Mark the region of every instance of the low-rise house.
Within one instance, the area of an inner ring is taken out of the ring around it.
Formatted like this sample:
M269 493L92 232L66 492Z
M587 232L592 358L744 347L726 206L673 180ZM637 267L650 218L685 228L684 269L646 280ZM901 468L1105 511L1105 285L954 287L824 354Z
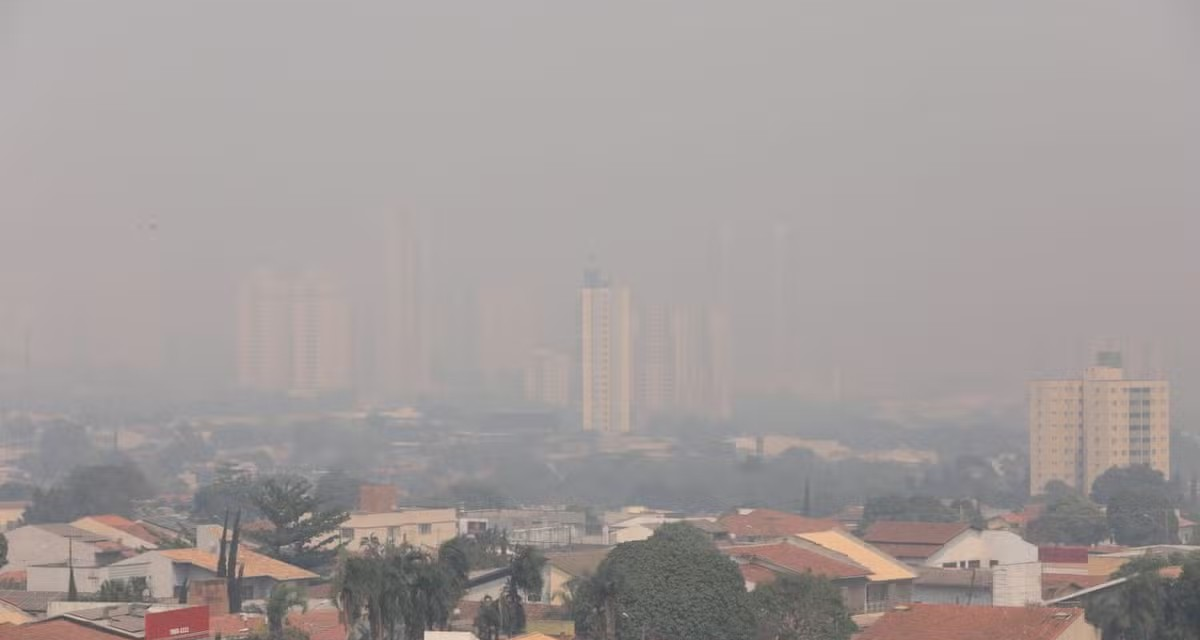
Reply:
M474 534L489 529L506 531L510 543L546 548L569 546L581 543L587 537L587 514L581 510L542 508L522 509L480 509L461 512L458 517L458 534Z
M827 531L840 528L840 524L837 520L811 518L791 513L767 509L738 509L721 517L718 521L724 528L730 539L739 542L755 542L776 540L804 533Z
M841 529L800 534L796 538L818 546L827 551L847 558L869 570L865 612L879 611L891 605L906 603L912 600L914 583L917 575L912 569L895 558Z
M46 617L50 602L65 600L68 594L64 592L49 592L25 590L6 590L0 590L0 601L15 608L20 610L34 619L41 619Z
M1004 565L1038 562L1038 548L1012 532L1003 530L980 530L966 523L949 523L886 521L878 521L870 525L862 538L868 542L910 565L945 568L989 568Z
M357 551L366 540L374 539L381 543L406 544L435 551L442 543L455 537L458 532L458 522L456 510L451 508L439 509L410 509L380 513L353 513L348 520L341 525L340 540L351 551Z
M724 546L720 550L737 563L745 581L747 590L752 591L761 585L773 582L781 575L795 575L812 574L825 577L839 588L844 602L851 611L857 613L868 610L867 587L870 570L844 556L839 557L795 540L768 543Z
M912 604L889 611L858 636L856 640L928 640L932 639L977 640L1100 640L1099 631L1086 621L1083 610L1034 606L1016 607L980 607L946 604Z
M543 571L543 591L540 601L556 605L566 605L569 592L569 583L573 580L595 574L599 566L611 551L612 547L592 547L586 548L547 552L546 561Z
M216 578L218 559L216 554L197 548L161 549L146 552L108 567L110 578L128 579L136 577L145 579L154 599L178 599L185 585ZM242 547L238 555L238 565L244 568L243 599L265 599L275 585L281 583L303 584L318 577L315 573L274 559Z
M71 607L49 619L16 627L0 627L0 640L112 640L116 638L127 640L200 640L209 638L209 609L205 606L150 604L113 604L98 606L79 603L81 607Z
M19 525L26 509L31 503L27 501L10 501L6 502L0 502L0 532L6 531Z
M25 569L33 565L66 564L70 559L78 567L92 567L103 566L122 559L127 549L109 538L71 525L59 524L39 524L22 526L5 533L8 543L8 561L4 568L9 571Z
M75 527L97 535L101 535L130 549L143 550L157 549L159 545L160 538L143 525L118 515L109 514L82 517L70 524Z
M918 603L963 605L974 606L991 606L993 601L993 571L989 569L947 569L931 567L917 567L918 576L914 583L913 601Z

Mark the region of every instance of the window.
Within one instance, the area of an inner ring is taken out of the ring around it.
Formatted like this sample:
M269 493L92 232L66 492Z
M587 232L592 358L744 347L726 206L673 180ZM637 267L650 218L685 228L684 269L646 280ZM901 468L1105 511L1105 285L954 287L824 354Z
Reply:
M351 541L354 537L354 530L351 528L342 528L340 532L341 539L344 541Z
M978 560L970 560L972 561L967 562L967 568L978 568L981 566L981 562Z
M425 535L432 533L432 524L428 523L421 523L418 527L419 534Z
M954 562L945 562L947 563L942 563L942 568L947 568L952 569L957 567L957 564Z
M989 563L989 567L995 567L999 565L1000 564L998 560L991 560Z

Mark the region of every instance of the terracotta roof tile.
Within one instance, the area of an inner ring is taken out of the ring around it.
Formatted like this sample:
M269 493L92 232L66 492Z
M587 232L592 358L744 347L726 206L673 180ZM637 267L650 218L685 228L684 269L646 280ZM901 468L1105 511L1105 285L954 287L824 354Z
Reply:
M875 521L867 530L863 538L869 542L879 543L933 545L944 545L971 528L968 523L954 522L949 523L931 522L884 521Z
M718 522L733 536L742 538L785 537L797 534L824 531L840 528L840 522L830 519L814 519L791 513L766 509L755 509L744 512L736 512L725 515Z
M865 577L871 573L867 568L847 560L838 560L791 543L782 542L768 545L739 545L724 547L720 550L731 557L755 564L770 565L798 574L811 573L837 579Z
M246 577L268 577L282 581L315 579L318 575L303 569L242 548L238 555L239 565L244 564ZM151 553L160 553L176 562L186 563L201 567L211 572L216 572L217 558L215 554L195 548L159 550Z
M103 631L80 623L60 618L18 626L7 626L0 628L0 640L110 640L129 637Z
M954 605L912 604L905 610L890 611L869 627L857 640L1054 640L1084 615L1082 610L1044 607L987 607Z
M739 569L745 581L756 584L768 584L774 581L777 577L774 571L763 566L751 563L739 565Z
M118 515L110 514L105 515L89 516L93 519L108 526L125 532L141 540L154 544L156 544L161 541L159 537L153 533L143 525Z

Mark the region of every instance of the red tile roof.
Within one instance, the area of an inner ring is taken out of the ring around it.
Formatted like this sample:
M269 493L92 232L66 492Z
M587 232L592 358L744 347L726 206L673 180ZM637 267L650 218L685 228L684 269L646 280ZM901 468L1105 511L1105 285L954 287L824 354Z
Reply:
M747 563L739 566L739 569L745 581L756 584L768 584L774 581L777 577L774 571L770 569L757 564Z
M144 541L155 544L161 541L159 537L153 533L143 525L118 515L109 514L105 515L89 516L93 519L110 527L123 531Z
M814 519L791 513L766 509L753 509L743 513L739 511L724 515L719 521L732 536L746 538L785 537L797 534L825 531L841 527L837 520L827 519Z
M128 636L107 632L86 625L61 618L54 619L18 626L6 626L0 627L0 640L112 640L116 638L128 638Z
M348 631L339 620L337 610L323 609L307 612L291 611L286 618L286 626L297 628L307 633L310 640L345 640ZM210 617L210 633L214 636L219 633L224 637L238 637L244 633L265 629L266 619L261 616L230 614Z
M791 543L783 542L767 545L739 545L723 547L722 552L732 557L749 563L777 567L797 574L811 573L837 579L865 577L871 574L870 570L849 560L839 560Z
M956 522L951 523L895 521L876 521L868 528L863 537L868 542L897 558L910 558L923 559L931 557L941 549L944 545L971 528L969 524Z
M954 605L914 604L908 606L908 610L894 610L887 613L869 627L857 640L1055 640L1069 627L1084 616L1081 609L1037 607L986 607Z

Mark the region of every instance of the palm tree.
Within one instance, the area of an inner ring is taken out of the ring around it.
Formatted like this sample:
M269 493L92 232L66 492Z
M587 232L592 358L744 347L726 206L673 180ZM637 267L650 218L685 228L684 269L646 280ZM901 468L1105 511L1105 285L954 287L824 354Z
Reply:
M567 604L576 626L576 635L585 636L594 640L608 640L615 637L617 610L617 596L619 588L616 577L602 564L596 574L573 579L568 584Z
M284 640L284 622L289 611L295 607L299 607L303 610L307 611L307 599L299 589L291 585L285 584L277 584L272 590L267 602L266 611L270 640Z

